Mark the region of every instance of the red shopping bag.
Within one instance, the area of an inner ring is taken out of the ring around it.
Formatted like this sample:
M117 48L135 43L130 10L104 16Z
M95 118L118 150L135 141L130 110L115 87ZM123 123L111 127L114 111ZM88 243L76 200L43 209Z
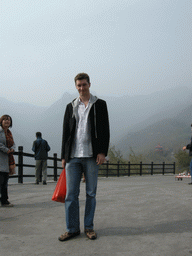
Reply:
M66 192L66 175L65 170L64 168L60 175L59 179L55 188L52 198L53 201L64 203L65 202Z

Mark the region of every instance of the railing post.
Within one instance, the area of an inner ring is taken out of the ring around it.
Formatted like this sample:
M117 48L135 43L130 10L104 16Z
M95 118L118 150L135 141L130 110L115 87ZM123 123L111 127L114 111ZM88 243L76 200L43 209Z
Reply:
M176 170L176 163L174 161L173 166L173 174L175 174Z
M128 176L130 176L130 160L128 163Z
M118 164L117 173L117 177L119 177L119 162L118 160Z
M57 153L55 153L53 154L54 160L53 159L54 162L54 181L57 181Z
M142 176L142 162L140 162L140 176Z
M151 162L151 175L153 175L153 162Z
M106 167L107 165L106 172L106 176L108 179L108 173L109 169L108 165L109 167L109 161L107 161Z
M18 149L18 183L23 183L23 146L19 146Z
M163 162L163 170L162 174L164 175L165 171L165 162Z

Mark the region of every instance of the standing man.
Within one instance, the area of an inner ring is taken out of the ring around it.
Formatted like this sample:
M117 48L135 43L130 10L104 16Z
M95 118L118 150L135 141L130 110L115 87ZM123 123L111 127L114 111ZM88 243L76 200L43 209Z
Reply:
M191 143L186 146L183 147L184 152L187 148L189 151L189 156L191 156L192 158L192 135L191 137ZM191 181L191 182L187 184L192 185L192 159L191 157L190 167ZM192 130L192 123L191 125L191 132Z
M106 102L90 94L90 87L91 85L89 76L85 73L79 73L75 78L75 85L80 96L67 105L64 117L63 127L62 148L61 156L62 160L62 168L66 166L67 194L65 200L65 207L67 231L57 239L61 241L65 241L74 237L80 234L79 207L79 201L80 183L82 172L85 174L86 184L86 200L84 220L84 231L89 239L96 239L97 235L93 228L93 222L96 204L96 198L97 182L99 165L104 163L108 151L109 141L109 122Z
M36 138L37 138L33 143L32 150L35 154L36 166L35 168L36 172L36 184L39 184L40 178L40 173L42 169L43 179L43 185L47 185L47 165L48 151L50 151L50 147L47 142L46 140L42 139L42 135L41 132L37 132L36 134Z

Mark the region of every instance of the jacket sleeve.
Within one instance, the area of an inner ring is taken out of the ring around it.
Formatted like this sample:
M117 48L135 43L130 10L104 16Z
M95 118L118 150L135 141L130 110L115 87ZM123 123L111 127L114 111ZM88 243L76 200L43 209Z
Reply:
M12 149L15 151L16 147L15 142L11 148Z
M9 150L9 149L6 145L6 138L3 131L2 133L1 131L0 136L0 151L5 152L3 153L7 153Z
M9 147L8 149L3 143L0 143L0 151L5 152L3 153L7 153L9 151Z
M109 142L110 138L109 120L108 114L107 105L105 101L102 101L102 104L100 104L99 110L97 114L97 134L99 141L99 153L101 153L105 154L106 157L108 153Z
M192 147L192 143L191 143L187 145L186 148L186 149L190 150Z
M61 157L61 159L65 159L65 148L66 148L65 146L70 134L69 124L70 116L70 112L69 107L70 109L70 104L68 104L65 111L63 123L63 127L62 140Z
M36 152L35 141L33 142L32 151L35 153Z
M51 150L51 149L48 143L47 142L47 147L46 148L47 152Z

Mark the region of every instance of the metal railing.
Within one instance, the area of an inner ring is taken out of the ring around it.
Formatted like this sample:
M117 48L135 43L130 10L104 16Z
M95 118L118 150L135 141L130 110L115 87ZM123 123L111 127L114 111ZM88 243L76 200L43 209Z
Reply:
M117 162L117 164L107 162L101 166L100 167L100 171L99 175L105 176L107 177L111 176L115 176L120 177L118 176L123 176L140 175L140 176L144 175L163 174L161 175L168 174L175 174L176 166L175 162L174 162L170 164L166 164L165 162L157 164L156 164L152 162L148 164L140 162L141 163L131 163L130 160L127 164L123 163Z
M141 176L146 174L150 175L157 174L162 174L162 175L170 173L175 175L175 162L171 164L167 164L163 162L162 164L156 164L152 162L150 164L146 164L141 162L137 164L128 162L127 164L123 164L119 162L115 163L111 163L108 161L100 166L99 171L99 176L109 177L110 176L118 176L116 177L124 176L139 175ZM35 165L29 164L24 164L24 157L33 158L34 158L34 154L31 154L23 152L23 148L24 147L20 146L18 148L18 152L13 153L16 156L18 156L18 160L16 164L18 168L18 174L16 175L10 176L10 178L18 178L18 183L23 183L23 178L28 177L35 177L35 173L33 174L25 174L24 171L24 167L35 168ZM59 174L58 175L58 170L62 170L62 167L57 164L62 161L57 156L56 152L55 154L54 152L53 157L48 157L48 161L49 160L53 161L53 165L48 165L47 168L52 169L53 169L53 174L49 174L46 176L50 177L53 177L53 181L57 181Z

